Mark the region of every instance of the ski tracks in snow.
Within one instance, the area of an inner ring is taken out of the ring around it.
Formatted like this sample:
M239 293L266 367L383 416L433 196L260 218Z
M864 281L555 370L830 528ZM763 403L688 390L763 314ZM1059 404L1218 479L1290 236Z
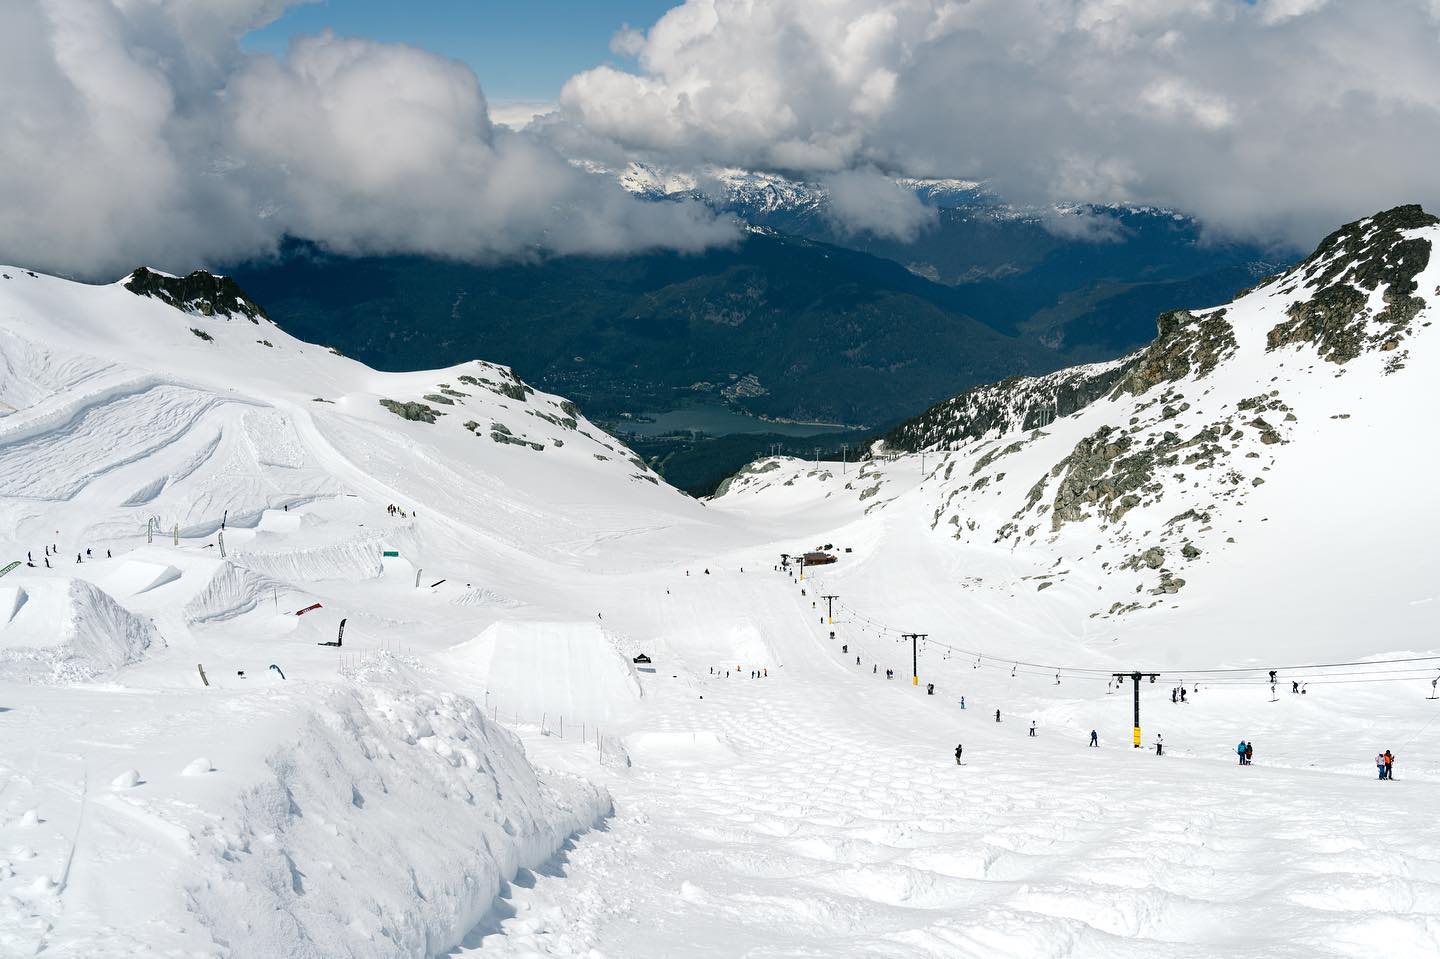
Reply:
M966 768L954 766L944 727L964 728L920 697L892 696L892 716L838 692L828 683L735 679L705 686L708 717L734 755L705 754L644 766L609 783L618 812L605 829L578 837L566 857L512 885L490 922L476 930L456 955L537 956L1047 956L1298 957L1368 955L1379 938L1390 955L1431 955L1440 936L1440 844L1413 804L1336 801L1363 784L1290 771L1245 769L1046 741L968 715ZM656 730L693 731L698 718L691 704L657 720Z

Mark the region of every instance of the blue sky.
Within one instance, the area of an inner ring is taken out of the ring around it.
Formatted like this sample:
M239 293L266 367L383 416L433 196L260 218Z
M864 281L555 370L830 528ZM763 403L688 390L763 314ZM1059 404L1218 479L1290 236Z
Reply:
M608 48L610 38L625 23L645 29L680 0L407 0L325 0L293 7L277 21L245 37L244 46L255 51L283 53L291 37L331 29L338 34L409 44L466 62L474 69L488 98L495 100L553 100L571 74L603 62L621 62Z

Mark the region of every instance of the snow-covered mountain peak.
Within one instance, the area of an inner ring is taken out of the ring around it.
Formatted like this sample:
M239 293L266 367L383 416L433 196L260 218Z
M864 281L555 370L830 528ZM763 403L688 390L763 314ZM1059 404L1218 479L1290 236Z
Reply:
M791 510L828 499L831 512L847 501L861 514L894 514L887 523L919 523L974 550L995 549L1017 558L1041 590L1069 583L1038 602L1065 604L1071 630L1131 612L1208 602L1246 589L1232 578L1238 565L1266 571L1286 593L1309 595L1322 582L1334 593L1314 597L1314 610L1329 610L1335 620L1316 627L1326 640L1343 646L1340 628L1359 628L1358 604L1343 602L1346 565L1326 558L1337 548L1384 566L1396 554L1410 559L1372 590L1386 595L1395 628L1419 641L1423 619L1401 597L1426 588L1416 577L1415 557L1434 554L1440 527L1428 488L1440 462L1433 444L1412 442L1432 430L1433 385L1440 376L1440 345L1433 324L1440 315L1440 263L1430 254L1440 237L1440 221L1412 205L1369 216L1337 231L1301 264L1222 305L1163 314L1153 343L1123 359L979 387L935 406L875 444L862 471L847 478L791 461L761 462L730 483L718 504L786 503ZM1382 475L1387 511L1375 509ZM925 452L923 482L907 478L920 471L919 452Z

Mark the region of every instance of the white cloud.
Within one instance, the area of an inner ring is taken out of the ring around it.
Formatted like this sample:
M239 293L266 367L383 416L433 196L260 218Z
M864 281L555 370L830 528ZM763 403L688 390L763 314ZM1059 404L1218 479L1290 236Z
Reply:
M866 232L903 241L913 240L925 227L935 222L937 211L921 203L914 191L901 188L890 178L873 170L855 170L836 173L826 177L824 182L829 198L828 213L843 231L855 233Z
M101 280L143 263L179 269L269 252L285 234L306 237L343 252L421 252L460 258L531 256L539 252L618 253L659 246L689 250L730 241L736 231L695 204L655 204L634 200L609 179L584 173L539 139L492 124L483 93L468 66L410 47L323 35L297 41L284 58L242 54L237 38L284 10L283 0L44 0L0 5L0 227L0 259Z
M986 179L1000 194L1018 202L1132 202L1187 209L1221 232L1310 242L1337 223L1401 200L1440 204L1440 187L1429 161L1440 149L1440 0L1395 0L1378 13L1372 5L1308 0L944 0L689 0L628 41L639 45L634 73L603 66L574 76L562 91L561 108L576 140L677 164L738 166L820 177L862 168L915 176L948 175Z

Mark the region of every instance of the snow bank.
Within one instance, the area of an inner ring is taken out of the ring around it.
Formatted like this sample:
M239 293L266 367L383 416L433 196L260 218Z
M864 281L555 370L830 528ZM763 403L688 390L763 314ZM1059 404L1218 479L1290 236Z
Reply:
M506 710L517 710L522 718L537 721L544 715L594 723L615 722L629 716L638 705L643 692L630 660L619 650L610 635L595 624L583 622L502 622L491 625L479 636L454 648L449 657L461 670L469 672Z
M192 624L223 621L254 609L261 598L278 585L276 581L249 569L238 567L227 560L220 564L205 587L187 602L184 608L185 618Z
M217 942L244 943L243 953L256 956L343 955L354 957L433 956L454 947L488 912L503 880L548 861L571 835L590 827L612 812L609 794L577 779L555 776L542 782L511 735L485 720L472 699L394 687L364 685L332 694L267 762L268 777L244 794L234 826L216 830L200 843L210 860L189 892L194 911Z
M27 600L0 631L0 675L12 680L34 683L64 683L85 681L140 660L154 644L163 644L152 622L121 607L110 595L86 581L69 579L40 579L24 583Z
M379 535L365 535L343 543L275 552L235 552L235 563L267 575L297 583L328 580L363 580L379 578L383 571L381 552L387 540Z

